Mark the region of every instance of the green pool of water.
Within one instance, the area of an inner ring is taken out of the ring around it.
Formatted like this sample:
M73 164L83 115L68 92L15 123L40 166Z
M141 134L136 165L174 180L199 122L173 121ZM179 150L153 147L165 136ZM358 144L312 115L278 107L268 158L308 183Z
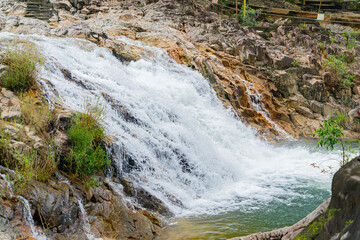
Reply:
M233 211L226 212L215 215L205 215L174 219L173 224L166 229L161 239L168 239L177 240L181 239L214 240L226 239L234 237L248 235L257 232L261 232L268 231L294 224L316 208L331 195L329 191L323 188L308 187L310 188L300 188L296 190L297 194L290 199L280 198L275 199L267 203L252 204L246 207L237 209Z

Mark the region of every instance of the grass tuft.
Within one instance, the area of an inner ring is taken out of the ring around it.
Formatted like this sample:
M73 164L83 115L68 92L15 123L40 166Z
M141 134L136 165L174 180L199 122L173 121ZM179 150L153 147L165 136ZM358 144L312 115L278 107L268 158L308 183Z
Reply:
M88 103L86 105L84 113L78 113L74 118L74 123L68 131L70 142L70 153L68 158L66 158L66 166L70 171L79 176L89 176L99 172L104 171L105 167L110 164L104 145L104 141L106 137L104 128L100 124L101 119L102 121L104 107L98 103L95 107Z
M8 47L5 54L1 60L0 59L1 64L5 64L9 67L7 71L2 75L2 79L1 84L5 87L11 90L18 92L26 92L32 88L36 88L36 81L38 74L37 66L43 64L43 59L35 47L34 44L26 41L14 40Z

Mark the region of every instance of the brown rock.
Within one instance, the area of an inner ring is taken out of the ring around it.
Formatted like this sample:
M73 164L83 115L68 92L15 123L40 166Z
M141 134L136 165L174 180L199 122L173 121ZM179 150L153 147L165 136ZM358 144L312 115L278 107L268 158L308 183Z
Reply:
M303 106L298 106L300 107L296 107L295 111L304 116L309 118L313 118L314 116L311 110Z

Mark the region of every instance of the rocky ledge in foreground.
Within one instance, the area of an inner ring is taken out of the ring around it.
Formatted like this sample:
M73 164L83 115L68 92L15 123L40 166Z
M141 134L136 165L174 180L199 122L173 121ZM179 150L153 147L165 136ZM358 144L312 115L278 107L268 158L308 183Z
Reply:
M248 236L234 238L231 240L330 240L349 240L360 239L360 200L359 196L360 190L360 155L342 167L334 176L332 184L332 195L331 199L326 201L306 217L294 225L269 232L252 234Z

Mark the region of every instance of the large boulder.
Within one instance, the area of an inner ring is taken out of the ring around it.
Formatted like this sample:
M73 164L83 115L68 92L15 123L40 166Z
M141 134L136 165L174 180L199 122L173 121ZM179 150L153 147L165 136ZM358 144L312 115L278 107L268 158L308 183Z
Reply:
M91 188L92 195L87 207L89 215L89 221L92 231L95 235L99 235L105 237L117 239L154 239L164 225L160 219L154 215L146 211L133 211L132 207L126 204L124 200L119 186L112 182L105 182L105 184L101 186Z
M67 229L73 227L78 221L77 219L79 210L78 205L76 198L71 196L71 190L66 183L60 183L52 186L39 182L34 183L36 184L32 184L31 188L26 192L26 196L29 200L32 205L36 210L35 214L40 221L55 232L63 232Z

